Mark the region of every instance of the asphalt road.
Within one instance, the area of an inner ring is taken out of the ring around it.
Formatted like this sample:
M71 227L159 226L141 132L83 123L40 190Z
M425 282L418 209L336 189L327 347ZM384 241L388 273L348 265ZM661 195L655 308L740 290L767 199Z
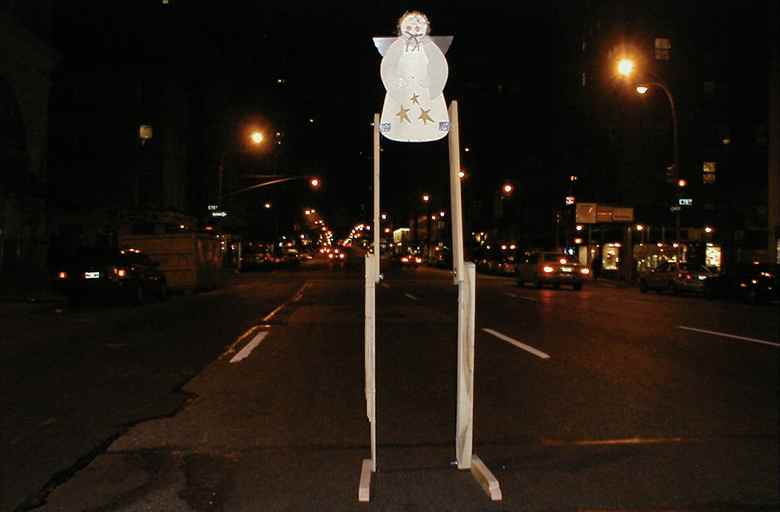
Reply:
M518 288L509 278L478 276L475 387L475 451L500 480L504 500L492 504L468 473L453 469L456 348L456 291L447 272L431 269L383 269L385 280L378 289L377 364L378 473L374 476L371 504L358 505L357 490L361 459L368 457L369 436L363 392L363 263L354 258L344 270L313 261L297 271L244 274L228 289L139 308L89 307L76 311L46 306L12 317L16 334L3 333L3 415L2 510L40 505L40 510L399 510L765 510L780 508L778 438L778 364L780 323L777 306L756 306L654 294L593 282L582 291Z

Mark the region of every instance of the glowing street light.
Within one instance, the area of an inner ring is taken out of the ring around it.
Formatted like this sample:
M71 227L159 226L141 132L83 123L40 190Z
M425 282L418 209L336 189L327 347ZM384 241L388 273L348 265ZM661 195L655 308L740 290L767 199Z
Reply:
M714 230L715 229L710 226L705 226L704 230L707 234L711 234Z
M638 231L642 231L644 230L644 226L641 224L637 224L635 227L636 230Z
M429 194L423 194L422 197L423 202L427 202L426 203L430 201L430 197Z
M679 179L677 183L678 187L683 188L687 186L687 180L683 179Z
M513 185L508 183L502 186L502 190L504 194L508 195L512 193L514 189Z
M320 186L321 182L318 178L312 178L310 181L310 185L314 188L318 188Z
M628 78L633 72L635 67L635 64L633 60L628 58L623 58L618 62L617 69L618 73L624 77Z
M263 142L264 138L264 136L262 132L258 131L253 131L250 136L250 138L253 144L258 145Z
M459 178L462 179L466 176L465 172L461 170L458 173Z
M272 206L273 205L269 202L267 202L264 204L264 208L266 209L270 209Z

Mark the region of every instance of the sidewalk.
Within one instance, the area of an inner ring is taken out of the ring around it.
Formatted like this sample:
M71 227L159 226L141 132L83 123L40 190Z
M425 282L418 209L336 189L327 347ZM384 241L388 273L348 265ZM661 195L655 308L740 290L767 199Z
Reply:
M0 272L0 304L14 304L57 303L66 301L63 297L52 290L51 284L48 276L43 272L31 272L26 270L22 270L17 272Z

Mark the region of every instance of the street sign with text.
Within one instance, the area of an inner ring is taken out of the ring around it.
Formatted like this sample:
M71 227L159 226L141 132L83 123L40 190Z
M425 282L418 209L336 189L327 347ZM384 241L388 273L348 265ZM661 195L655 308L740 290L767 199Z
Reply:
M575 217L576 215L576 222L580 224L593 224L597 222L596 214L597 210L597 203L578 203L576 206Z

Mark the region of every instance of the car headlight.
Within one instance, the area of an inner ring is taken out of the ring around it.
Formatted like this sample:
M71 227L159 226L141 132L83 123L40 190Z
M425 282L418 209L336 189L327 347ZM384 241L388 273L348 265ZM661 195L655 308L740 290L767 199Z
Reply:
M550 266L544 266L543 269L544 272L547 273L552 273L554 270L554 268Z
M579 271L584 275L588 275L590 273L590 269L586 268L583 268Z
M703 281L707 279L707 276L703 275L698 275L698 279Z

